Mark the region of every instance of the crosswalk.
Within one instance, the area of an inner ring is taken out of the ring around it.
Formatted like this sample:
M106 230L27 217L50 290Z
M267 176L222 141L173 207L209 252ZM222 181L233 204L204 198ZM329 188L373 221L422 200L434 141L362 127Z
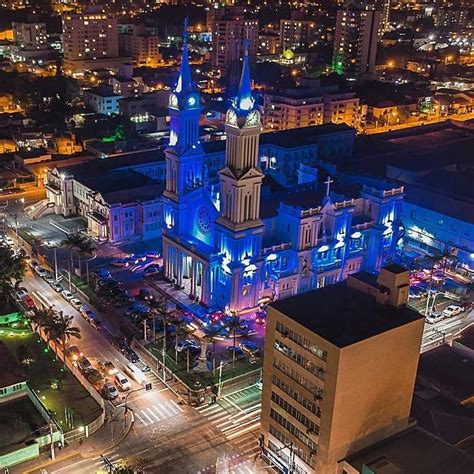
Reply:
M69 474L73 472L77 474L86 474L94 473L100 470L100 471L109 472L107 467L119 461L123 456L113 449L107 452L105 452L100 456L84 459L70 463L67 465L58 469L50 471L46 470L46 472L53 474Z
M165 400L160 403L152 404L146 407L132 407L135 419L135 424L139 424L145 426L149 426L162 421L181 415L184 410L173 400Z
M260 421L261 403L258 402L244 409L240 409L235 413L232 414L223 408L220 404L216 403L211 405L197 407L196 410L210 421L223 433L227 440L232 441L240 448L239 452L245 456L255 454L259 451L258 442L258 432Z

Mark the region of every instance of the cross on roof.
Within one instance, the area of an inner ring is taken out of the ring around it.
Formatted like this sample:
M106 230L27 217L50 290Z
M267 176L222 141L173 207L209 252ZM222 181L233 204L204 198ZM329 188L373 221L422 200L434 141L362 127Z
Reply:
M326 183L326 197L329 197L330 191L330 186L333 182L334 184L334 179L333 181L329 175L327 179L324 183L325 185Z

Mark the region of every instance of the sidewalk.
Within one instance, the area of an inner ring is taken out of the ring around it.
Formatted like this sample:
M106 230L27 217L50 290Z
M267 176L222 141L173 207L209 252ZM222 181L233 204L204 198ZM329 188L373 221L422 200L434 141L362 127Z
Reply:
M10 474L43 474L45 470L49 472L53 465L59 464L76 457L85 459L98 457L104 452L112 449L123 441L130 431L133 424L133 417L132 412L128 411L125 422L124 417L124 410L120 410L118 415L117 411L108 413L105 424L95 433L88 438L84 438L71 442L68 446L61 449L55 448L56 459L53 461L50 456L50 452L46 449L40 457L31 461L14 466L9 469Z

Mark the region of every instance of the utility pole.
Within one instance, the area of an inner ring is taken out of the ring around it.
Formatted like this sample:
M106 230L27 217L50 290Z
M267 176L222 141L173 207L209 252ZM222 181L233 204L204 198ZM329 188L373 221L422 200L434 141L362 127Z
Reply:
M58 277L58 273L57 256L57 249L55 246L54 251L54 269L55 281L57 281Z
M145 344L147 340L147 319L144 319L143 322L143 337Z

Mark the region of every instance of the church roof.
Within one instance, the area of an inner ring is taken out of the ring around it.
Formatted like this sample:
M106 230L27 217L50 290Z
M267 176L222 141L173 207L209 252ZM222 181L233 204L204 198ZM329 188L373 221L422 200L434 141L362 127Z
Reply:
M185 96L194 91L194 85L192 81L191 72L189 63L188 44L188 22L187 17L184 24L182 60L181 61L180 71L177 83L174 91L176 94Z

